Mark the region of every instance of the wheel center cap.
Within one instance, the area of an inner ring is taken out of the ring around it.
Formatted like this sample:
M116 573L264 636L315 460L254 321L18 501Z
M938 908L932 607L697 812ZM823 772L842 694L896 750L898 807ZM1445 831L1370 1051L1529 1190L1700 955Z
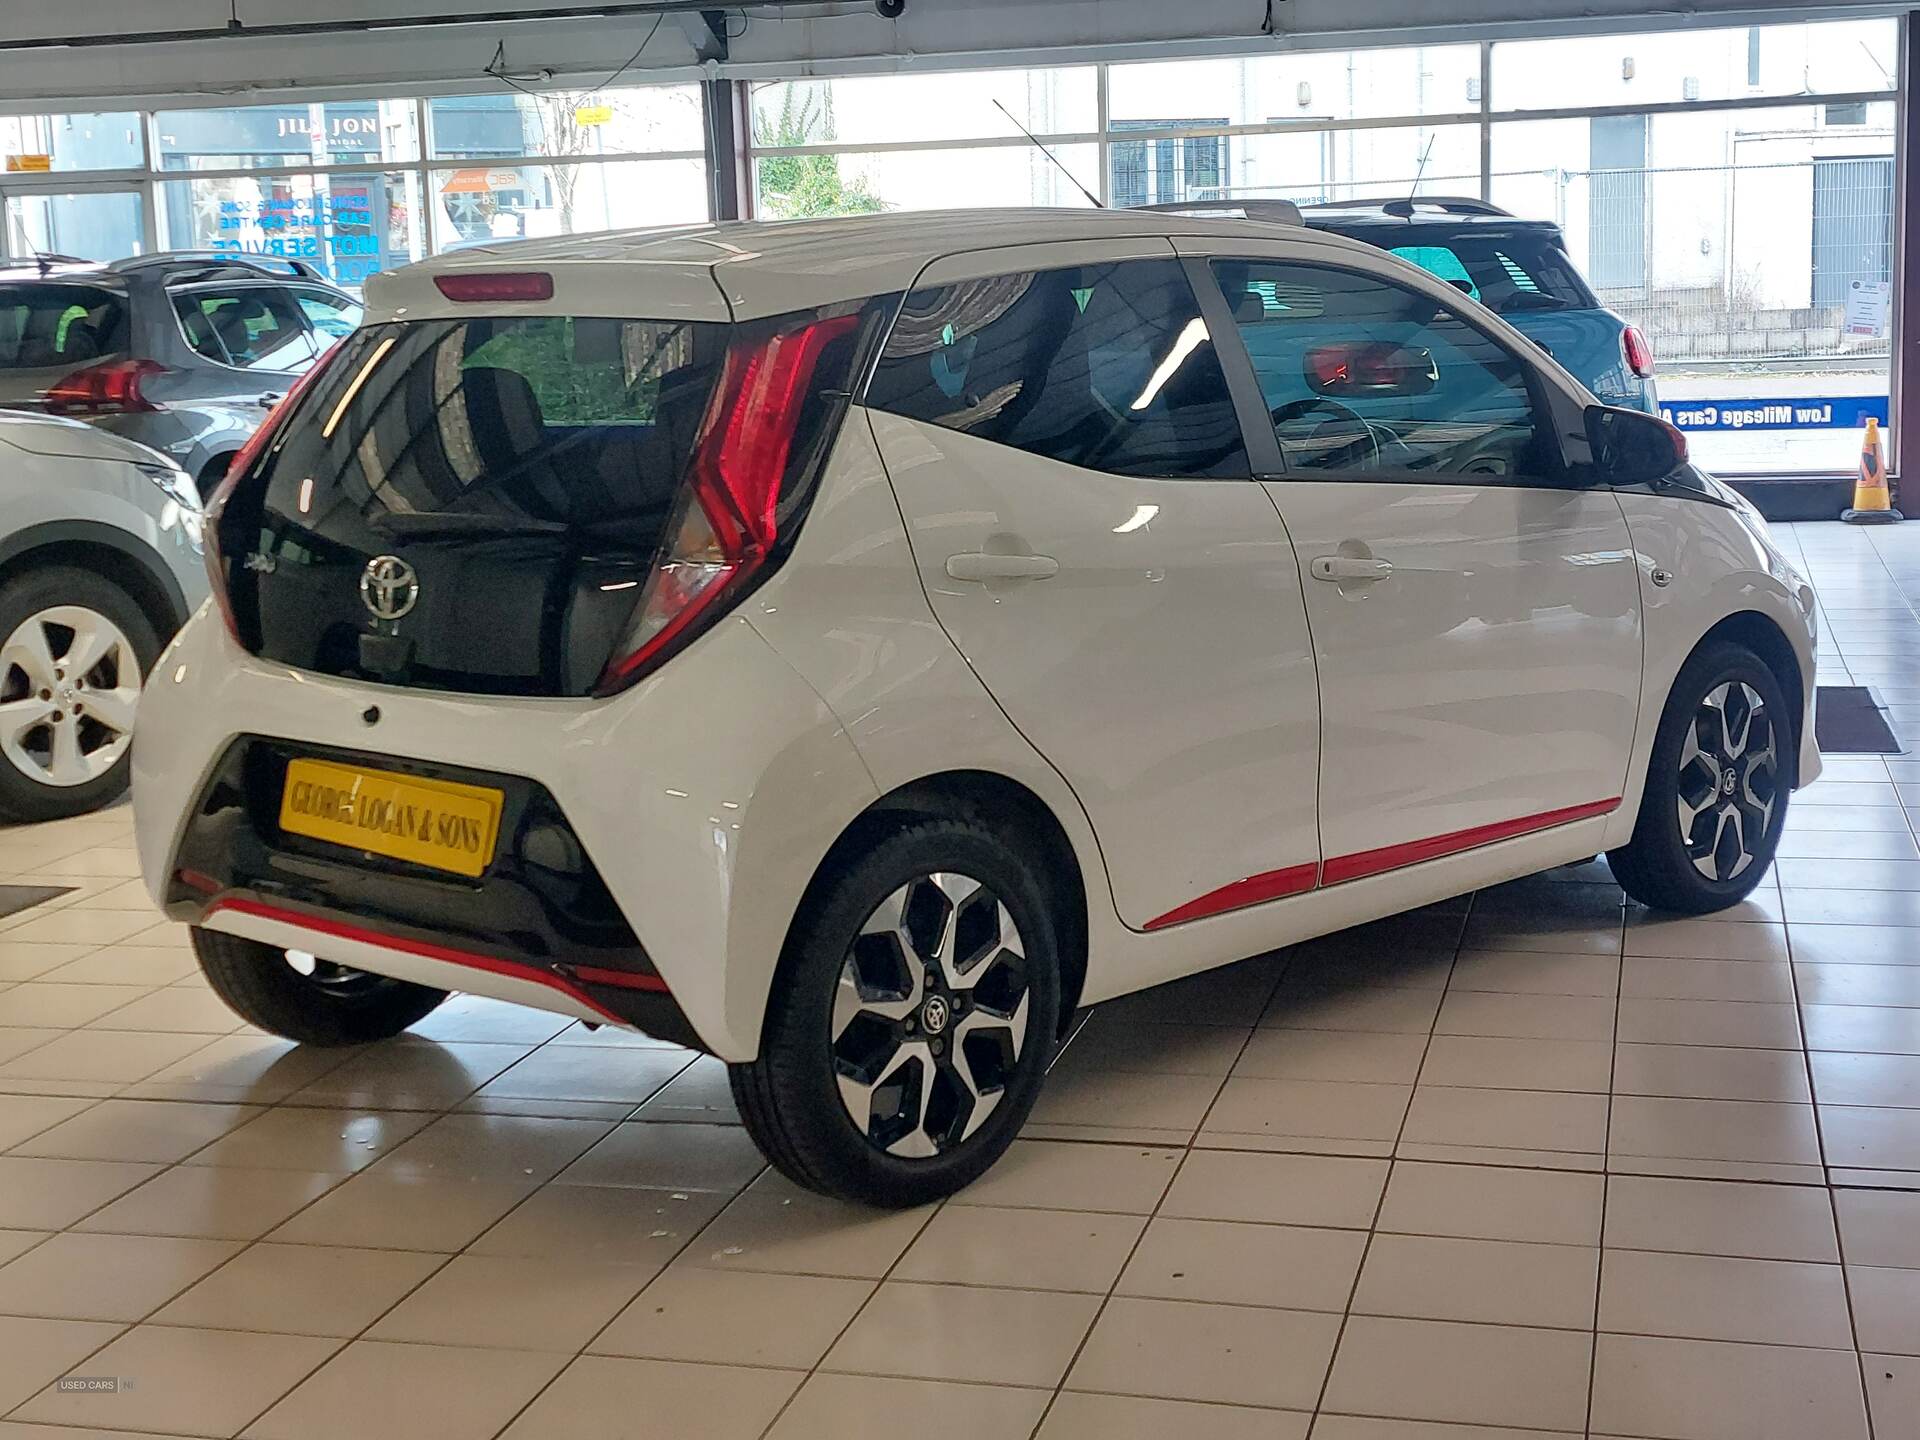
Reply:
M936 1036L944 1032L950 1021L950 1009L948 1001L940 995L934 995L925 1002L921 1015L921 1022L924 1032L930 1036Z
M1721 782L1721 791L1723 795L1731 797L1736 791L1738 782L1737 774L1730 768L1724 772Z

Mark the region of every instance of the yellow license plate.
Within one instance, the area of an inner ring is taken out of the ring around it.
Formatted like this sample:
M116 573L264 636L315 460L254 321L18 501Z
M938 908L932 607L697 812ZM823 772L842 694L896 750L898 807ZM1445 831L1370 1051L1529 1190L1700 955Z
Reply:
M494 855L504 794L498 790L305 759L294 759L288 766L279 815L283 831L471 877L480 876Z

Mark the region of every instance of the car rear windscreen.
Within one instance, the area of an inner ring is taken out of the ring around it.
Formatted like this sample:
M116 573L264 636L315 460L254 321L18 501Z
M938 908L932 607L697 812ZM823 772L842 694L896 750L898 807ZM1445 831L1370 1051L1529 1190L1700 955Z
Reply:
M1544 233L1484 234L1469 233L1418 239L1385 245L1392 253L1451 283L1498 314L1598 307L1598 302L1554 236Z
M106 287L56 282L0 283L0 370L42 370L60 367L79 368L125 351L128 342L125 295Z
M590 688L631 610L661 542L726 351L727 325L565 315L425 321L369 327L348 338L220 516L220 541L242 637L261 654L306 668L416 686L502 694L582 694ZM384 624L363 583L372 560L399 560L414 582L381 602L407 605L404 628Z

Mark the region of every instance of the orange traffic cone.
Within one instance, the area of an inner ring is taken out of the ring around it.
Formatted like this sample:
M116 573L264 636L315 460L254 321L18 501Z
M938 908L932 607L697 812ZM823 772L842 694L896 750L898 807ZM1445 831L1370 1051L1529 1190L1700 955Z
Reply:
M1878 419L1870 416L1866 421L1858 481L1856 485L1853 506L1843 512L1842 519L1848 523L1865 524L1893 523L1903 519L1902 513L1892 508Z

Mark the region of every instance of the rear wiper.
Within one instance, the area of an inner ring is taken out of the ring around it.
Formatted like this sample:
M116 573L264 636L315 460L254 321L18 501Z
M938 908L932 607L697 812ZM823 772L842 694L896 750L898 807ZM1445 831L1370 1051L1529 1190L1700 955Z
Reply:
M554 536L567 534L571 527L563 523L534 519L448 512L391 512L369 518L370 527L404 539L420 539L443 536L502 538Z

